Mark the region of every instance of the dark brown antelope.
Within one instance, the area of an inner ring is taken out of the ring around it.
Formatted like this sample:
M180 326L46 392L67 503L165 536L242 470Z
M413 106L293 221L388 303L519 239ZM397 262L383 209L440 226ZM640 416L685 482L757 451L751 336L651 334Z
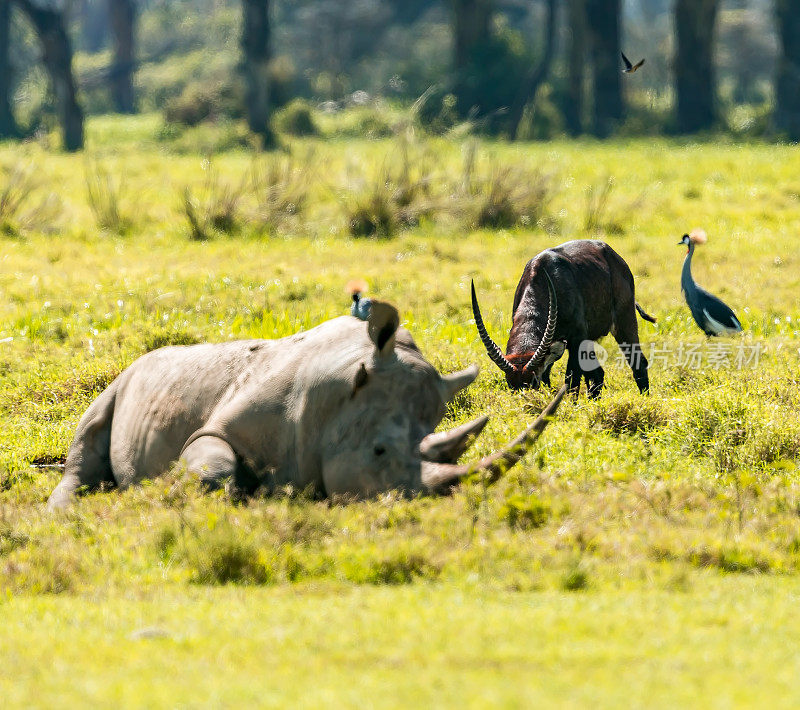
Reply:
M594 350L594 342L609 333L613 334L632 369L635 381L642 393L649 389L648 363L640 348L636 312L647 321L655 323L656 319L644 312L635 299L633 275L625 261L606 243L595 240L574 240L542 252L527 263L515 293L512 325L505 354L491 339L484 326L473 282L472 287L472 306L478 332L490 358L504 373L511 389L529 387L538 388L541 381L549 386L552 364L568 351L566 382L569 391L577 394L582 376L586 379L589 397L599 397L603 385L604 372Z

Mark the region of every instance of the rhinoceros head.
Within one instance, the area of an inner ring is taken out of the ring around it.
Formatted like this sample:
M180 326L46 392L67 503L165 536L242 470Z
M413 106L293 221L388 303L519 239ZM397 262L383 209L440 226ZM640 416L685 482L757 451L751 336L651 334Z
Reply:
M316 440L317 446L309 446L318 457L326 494L365 497L396 489L412 494L419 492L446 493L470 472L482 469L493 481L518 460L541 432L563 396L562 391L537 421L505 449L473 464L460 465L456 463L488 421L485 415L448 432L433 433L445 414L447 404L476 378L479 370L474 366L449 375L440 375L422 355L408 332L400 327L397 311L388 304L373 300L367 322L347 316L330 322L343 334L325 355L327 366L316 363L316 385L306 394L315 400L307 410L327 415L305 424L303 436Z

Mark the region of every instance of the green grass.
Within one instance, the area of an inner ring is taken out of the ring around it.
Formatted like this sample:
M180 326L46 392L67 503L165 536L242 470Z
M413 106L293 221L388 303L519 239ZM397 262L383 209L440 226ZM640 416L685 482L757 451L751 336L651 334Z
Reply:
M800 557L800 302L800 265L795 236L800 230L800 147L763 144L700 144L665 140L523 144L453 142L410 134L382 140L285 139L285 152L257 159L241 148L209 157L159 137L160 118L91 120L88 157L50 154L36 144L0 144L0 195L18 167L35 182L0 238L0 586L4 667L0 688L10 704L128 703L153 705L304 704L530 704L623 706L797 704L792 644ZM42 509L59 473L30 466L64 457L78 419L94 397L137 356L162 344L282 337L348 311L347 280L365 277L371 293L394 303L428 359L444 372L480 363L479 380L449 408L444 427L487 413L492 419L472 451L483 455L511 438L543 408L551 392L511 393L483 351L470 318L469 282L475 278L489 331L504 344L515 285L526 261L542 249L586 234L587 223L626 258L636 278L637 298L660 322L639 325L646 348L709 347L690 319L679 290L682 233L702 225L710 238L695 256L696 280L734 306L745 326L744 337L724 342L762 347L758 368L696 369L652 356L651 395L641 398L610 337L605 394L599 402L566 401L534 452L492 489L470 481L451 498L335 504L309 501L293 493L236 505L222 494L204 495L178 472L140 488L86 496L66 517L49 517ZM243 190L220 229L210 219L205 242L192 240L182 202L187 187L210 205L230 187ZM375 193L389 218L385 237L351 238L351 219L360 194ZM102 215L88 203L87 175L110 175L115 189L99 195ZM502 207L502 229L474 229L487 204ZM154 625L169 631L167 638L130 639L136 629Z
M400 589L366 588L193 589L186 593L163 592L120 599L29 597L2 603L4 666L0 685L5 707L58 707L95 704L119 707L322 706L391 708L415 706L518 707L539 704L548 707L754 707L796 707L800 697L795 678L800 670L796 653L798 581L702 577L702 592L488 593L479 584L456 588L422 585Z

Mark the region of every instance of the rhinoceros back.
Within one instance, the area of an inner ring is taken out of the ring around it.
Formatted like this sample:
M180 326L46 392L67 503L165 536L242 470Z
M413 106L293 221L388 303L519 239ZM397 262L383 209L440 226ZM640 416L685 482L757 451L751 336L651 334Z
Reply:
M121 487L164 472L178 457L187 438L207 421L214 411L231 396L236 385L247 379L252 358L256 352L270 346L262 341L237 341L232 343L166 347L147 354L135 362L119 377L118 388L111 426L110 449L111 470L116 481Z

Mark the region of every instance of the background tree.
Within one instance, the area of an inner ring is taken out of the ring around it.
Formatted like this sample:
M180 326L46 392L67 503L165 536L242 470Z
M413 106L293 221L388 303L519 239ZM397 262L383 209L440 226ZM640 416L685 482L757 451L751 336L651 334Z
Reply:
M108 38L109 21L108 12L109 8L107 0L72 0L71 5L73 18L76 24L77 49L80 48L91 53L96 53L101 51L107 46Z
M477 126L490 133L500 133L512 138L518 136L526 107L534 101L538 90L549 74L555 53L557 0L512 5L508 13L502 0L451 0L453 49L451 79L448 91L455 96L455 110L460 117L474 120ZM542 27L542 38L538 52L534 50L536 43L526 41L525 35L536 34ZM502 4L503 12L498 9Z
M431 0L388 0L389 7L391 11L390 24L396 24L409 25L415 22L428 10L436 3Z
M582 127L584 107L584 93L587 33L585 0L567 0L567 41L566 46L567 82L563 107L564 120L567 130L571 135L576 136L582 132Z
M211 122L244 117L246 73L253 77L267 65L269 78L251 81L261 94L251 93L251 108L261 105L259 124L292 98L332 99L337 109L356 99L383 115L377 96L410 104L415 101L416 116L433 132L445 132L465 120L477 131L507 135L548 137L566 129L573 135L585 130L608 136L624 118L629 104L637 109L631 129L651 133L676 125L678 60L691 66L711 62L706 40L690 35L680 53L676 52L677 0L357 0L271 0L265 40L252 46L264 56L245 61L243 9L259 6L251 0L26 0L38 9L62 9L73 52L82 110L95 114L133 108L131 73L135 75L135 106L152 112L178 102L195 108L184 115ZM711 109L735 132L755 135L764 130L767 104L777 105L774 126L784 125L778 113L792 100L792 88L779 97L779 69L778 0L715 0L719 10L712 41L718 104ZM12 71L0 71L17 123L28 132L52 115L56 106L49 75L40 70L40 40L13 0L1 0L12 7L11 54L1 58ZM647 57L647 66L631 78L621 76L618 51L620 28L624 28L625 53ZM118 9L137 9L134 28L129 16L117 11L118 50L111 29L112 2ZM680 4L694 16L707 0ZM700 93L694 88L679 93L695 101ZM695 130L696 123L684 122L685 130ZM712 25L702 18L697 26Z
M689 133L711 128L717 119L715 94L716 78L713 56L716 24L720 0L676 0L674 13L676 38L676 53L674 59L676 99L676 120L678 131Z
M459 110L464 116L482 103L479 88L481 82L476 70L481 58L490 52L493 9L492 0L453 0L453 56L454 79L453 92L457 98Z
M393 53L398 35L415 23L437 3L430 0L361 0L357 2L342 2L338 0L294 0L274 3L273 26L279 21L285 37L289 34L296 50L304 46L308 51L307 58L329 76L328 87L320 93L328 98L339 99L351 86L345 86L344 77L351 78L362 60L374 69L376 55L383 56ZM393 66L400 71L400 62L395 61ZM318 27L324 27L325 31L320 33ZM414 51L406 44L406 50ZM297 54L305 53L301 49Z
M118 112L130 114L135 112L135 99L133 81L135 66L135 30L136 10L134 0L109 0L108 6L110 27L114 46L114 58L110 73L111 90L115 108Z
M555 53L556 33L556 16L557 0L547 0L545 13L543 47L542 57L537 65L529 70L527 74L523 79L509 114L509 127L508 132L511 137L517 136L525 107L535 100L537 91L549 74Z
M725 85L725 100L735 105L764 103L769 100L770 93L763 78L775 76L777 59L777 35L769 33L775 17L772 7L766 17L747 7L725 10L724 5L720 11L716 33L714 58L718 82Z
M10 57L11 0L0 0L0 139L18 136L18 128L13 114L11 97L12 93L12 75Z
M31 0L14 0L30 21L40 41L44 63L51 80L57 104L59 120L62 128L64 148L69 151L82 150L84 139L83 112L77 100L72 65L72 48L65 26L64 13L50 5L39 5Z
M623 118L622 80L620 53L620 0L587 0L585 5L591 63L593 94L592 130L598 136L605 137L611 134Z
M779 55L775 83L775 100L774 125L777 130L786 133L788 138L795 141L800 140L800 12L794 0L775 0L775 12L781 50Z
M251 131L262 138L265 146L271 145L274 139L270 127L270 35L269 0L243 0L242 38L241 42L243 51L242 68L244 75L246 90L245 107L248 124Z

